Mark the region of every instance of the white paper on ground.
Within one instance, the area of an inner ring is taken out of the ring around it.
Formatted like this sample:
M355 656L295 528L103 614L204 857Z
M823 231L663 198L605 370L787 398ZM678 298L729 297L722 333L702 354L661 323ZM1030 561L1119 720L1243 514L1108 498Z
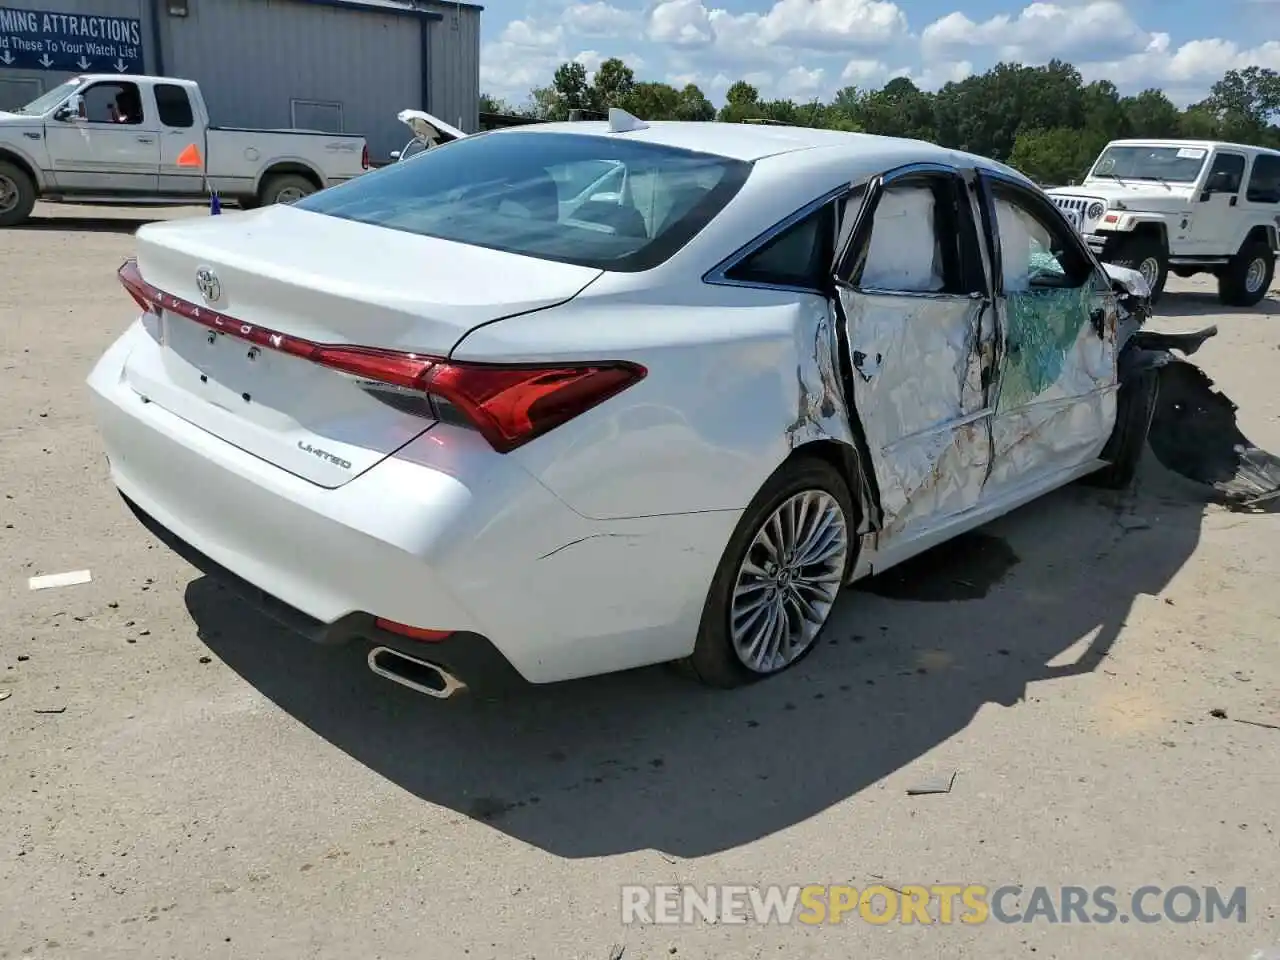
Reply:
M30 590L36 590L74 585L86 583L91 581L91 573L88 569L75 571L31 577L28 582Z

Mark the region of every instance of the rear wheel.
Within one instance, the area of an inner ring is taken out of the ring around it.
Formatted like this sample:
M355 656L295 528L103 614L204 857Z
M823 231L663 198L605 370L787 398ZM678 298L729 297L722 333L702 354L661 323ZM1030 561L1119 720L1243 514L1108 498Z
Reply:
M1264 298L1274 277L1275 257L1268 244L1262 241L1254 241L1246 245L1231 261L1219 276L1219 299L1225 305L1245 307L1254 306Z
M784 465L762 488L743 515L720 562L706 600L695 648L685 665L706 685L728 688L754 682L789 669L813 649L848 574L855 551L855 514L848 488L840 474L824 460L804 459Z
M296 174L281 174L267 178L260 191L261 205L282 204L292 204L317 191L316 186L304 177Z
M1116 265L1135 270L1143 275L1151 291L1151 303L1157 302L1162 294L1167 280L1168 270L1168 255L1164 244L1158 237L1147 235L1138 235L1124 240L1120 243L1110 261Z
M0 227L15 226L25 221L30 215L36 200L36 188L30 177L21 168L0 160Z

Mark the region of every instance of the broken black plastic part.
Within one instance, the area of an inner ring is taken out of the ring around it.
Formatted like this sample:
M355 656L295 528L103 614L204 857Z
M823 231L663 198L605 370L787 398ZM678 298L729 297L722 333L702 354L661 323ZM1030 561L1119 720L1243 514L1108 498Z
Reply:
M1175 350L1187 356L1196 353L1205 342L1219 333L1217 326L1213 325L1198 331L1178 334L1143 330L1134 334L1129 341L1136 347L1151 350Z
M1280 459L1254 445L1240 430L1235 416L1237 407L1229 398L1213 388L1213 381L1199 368L1186 361L1174 360L1160 367L1160 389L1147 440L1153 453L1162 465L1188 479L1211 488L1230 505L1249 507L1280 496Z

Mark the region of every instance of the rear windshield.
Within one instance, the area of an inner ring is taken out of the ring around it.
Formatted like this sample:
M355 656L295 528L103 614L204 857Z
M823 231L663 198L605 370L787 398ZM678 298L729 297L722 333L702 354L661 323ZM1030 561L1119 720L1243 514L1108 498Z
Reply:
M487 133L447 143L296 202L297 208L372 225L540 258L615 271L648 270L672 256L719 213L744 183L751 166L743 161L610 137L567 133L520 132Z

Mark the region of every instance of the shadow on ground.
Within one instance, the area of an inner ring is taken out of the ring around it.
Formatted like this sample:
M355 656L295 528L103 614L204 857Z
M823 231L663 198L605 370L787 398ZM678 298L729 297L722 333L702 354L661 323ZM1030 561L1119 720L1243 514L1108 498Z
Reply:
M1278 295L1273 292L1253 307L1244 308L1236 307L1224 307L1217 295L1216 291L1186 291L1174 292L1166 291L1155 308L1155 318L1199 317L1212 314L1221 315L1224 311L1265 316L1273 316L1280 315L1280 301L1274 298Z
M1204 505L1178 492L1160 467L1147 463L1137 491L1118 495L1075 485L845 594L821 647L796 669L750 689L709 692L661 667L543 688L502 700L466 699L445 703L422 698L369 673L363 647L321 648L281 631L205 578L188 585L186 604L209 648L262 693L348 755L422 799L481 820L517 839L564 857L591 857L650 848L684 857L707 855L750 842L800 822L864 790L962 730L986 703L1015 708L1036 682L1093 672L1115 642L1136 596L1158 594L1197 546Z
M153 221L153 219L125 218L97 218L74 216L63 216L59 217L32 217L18 226L9 229L37 231L114 233L130 235L134 234L138 228Z

